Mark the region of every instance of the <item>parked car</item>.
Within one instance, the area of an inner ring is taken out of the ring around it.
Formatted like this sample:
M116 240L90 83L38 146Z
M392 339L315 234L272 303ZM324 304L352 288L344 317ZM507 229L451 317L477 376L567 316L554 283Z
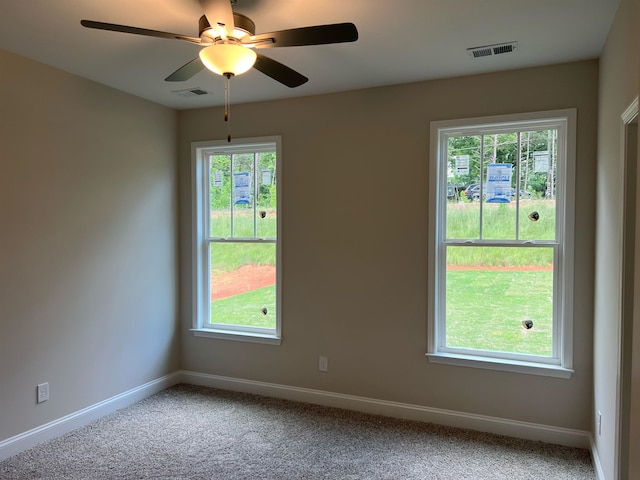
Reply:
M464 190L464 193L466 197L469 201L474 201L479 199L480 197L480 185L479 183L475 183L470 185Z
M464 191L465 194L468 200L473 201L477 201L480 197L480 183L475 183L468 186ZM520 188L520 198L531 198L531 193ZM516 189L512 187L511 190L511 197L515 199L516 193ZM486 190L486 184L485 187Z
M520 197L523 198L531 198L531 192L525 191L524 189L520 189ZM511 197L515 197L516 195L516 190L517 189L513 188L511 190Z
M448 185L447 188L447 199L449 200L453 200L456 196L456 189L452 185Z

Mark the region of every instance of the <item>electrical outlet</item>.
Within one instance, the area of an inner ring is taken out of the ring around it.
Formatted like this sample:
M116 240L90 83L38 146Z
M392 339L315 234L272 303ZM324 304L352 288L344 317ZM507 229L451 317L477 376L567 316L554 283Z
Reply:
M324 356L320 356L319 359L319 370L323 372L328 372L328 357Z
M602 415L600 411L598 409L597 414L597 432L599 436L602 434Z
M44 383L37 385L37 403L41 403L47 401L49 398L49 384L47 383Z

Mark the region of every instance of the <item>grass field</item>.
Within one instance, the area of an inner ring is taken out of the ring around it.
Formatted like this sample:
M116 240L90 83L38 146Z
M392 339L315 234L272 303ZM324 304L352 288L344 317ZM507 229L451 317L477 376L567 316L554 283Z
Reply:
M211 236L230 237L241 239L253 239L257 238L270 239L276 239L277 220L273 210L263 210L267 213L263 219L258 215L254 222L253 210L240 210L235 212L232 226L231 217L218 211L212 213L210 228ZM227 272L235 270L245 265L276 265L276 254L275 243L212 243L210 250L211 268L212 272Z
M276 318L275 291L275 285L262 288L238 295L218 300L211 302L211 319L212 323L218 323L230 325L240 325L267 328L275 328ZM262 309L267 308L267 315L263 314Z
M468 348L493 351L505 351L523 354L550 356L552 351L552 270L509 271L505 270L448 270L447 275L447 321L446 344L450 347ZM525 329L522 323L525 319L533 321L533 328Z
M497 247L450 247L447 250L446 311L446 346L452 347L548 356L552 354L553 249L549 247L531 248ZM529 240L555 240L555 201L543 199L526 199L517 204L483 204L481 217L480 203L452 202L447 205L446 235L448 239ZM522 327L525 320L533 321L533 327L529 329ZM537 222L529 218L534 211L537 215Z

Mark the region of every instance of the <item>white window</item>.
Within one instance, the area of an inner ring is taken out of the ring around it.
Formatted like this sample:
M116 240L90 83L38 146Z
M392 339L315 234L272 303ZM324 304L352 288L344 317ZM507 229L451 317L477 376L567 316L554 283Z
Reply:
M264 343L280 344L280 285L279 262L280 252L278 240L280 228L279 203L280 171L280 136L236 140L231 145L227 141L199 142L192 144L193 219L194 259L193 331L194 335Z
M575 155L575 110L566 110L438 122L431 123L429 286L428 359L433 362L569 378L572 372L573 239Z

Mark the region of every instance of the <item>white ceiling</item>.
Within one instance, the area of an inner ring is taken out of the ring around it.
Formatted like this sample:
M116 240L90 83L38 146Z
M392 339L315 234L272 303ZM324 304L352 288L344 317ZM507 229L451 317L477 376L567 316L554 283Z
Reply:
M255 23L257 33L321 24L353 22L359 30L358 42L344 44L264 49L261 53L289 66L310 78L309 82L293 90L254 70L231 80L231 97L233 104L316 94L596 58L600 53L620 0L238 0L233 9L250 17ZM187 109L221 105L224 100L224 79L205 70L184 83L167 83L164 78L197 55L200 47L186 42L89 29L80 26L81 18L183 34L198 37L198 18L203 13L197 0L0 0L0 48L4 49L176 109ZM513 41L519 42L515 53L475 59L468 55L466 48ZM171 92L196 87L209 91L212 95L184 98ZM47 78L42 78L42 85L45 89Z

